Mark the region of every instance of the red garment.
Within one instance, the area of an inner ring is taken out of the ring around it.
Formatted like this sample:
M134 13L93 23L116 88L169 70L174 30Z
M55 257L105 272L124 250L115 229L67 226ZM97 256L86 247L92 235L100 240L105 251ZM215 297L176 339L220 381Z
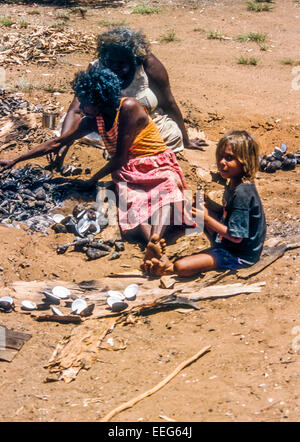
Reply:
M147 155L147 145L149 145L149 151L153 152L155 148L155 142L149 142L149 133L154 135L152 141L156 136L156 129L152 120L150 124L138 134L133 144L128 161L121 169L112 173L112 177L116 185L119 197L118 206L119 224L123 231L130 230L149 220L159 208L168 205L174 205L175 217L170 220L170 224L195 226L190 215L191 211L186 209L187 201L183 194L186 185L182 170L172 150L167 148L160 137L157 146L158 150L165 149L159 153ZM97 117L97 124L99 132L109 153L115 155L118 133L118 117L124 98L120 104L115 120L111 129L106 131L102 116Z

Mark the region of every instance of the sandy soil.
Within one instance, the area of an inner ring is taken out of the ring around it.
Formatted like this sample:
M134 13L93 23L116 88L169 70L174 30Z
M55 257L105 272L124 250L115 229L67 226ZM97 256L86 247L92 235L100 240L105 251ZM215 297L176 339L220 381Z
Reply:
M298 421L300 409L299 376L299 285L300 279L299 248L285 253L283 257L252 278L248 282L266 281L266 285L261 292L224 299L200 302L200 311L176 309L141 317L134 324L116 327L112 334L113 339L122 338L126 344L125 350L99 352L99 358L89 370L81 370L75 380L68 385L62 381L45 383L48 371L45 367L59 341L71 332L74 326L51 323L38 323L31 316L13 312L8 314L0 313L0 325L33 335L11 362L0 362L0 381L2 400L0 404L0 421L98 421L112 409L157 384L183 361L208 344L212 350L201 359L185 369L160 391L112 419L117 422L166 422L166 416L176 421L188 422L211 421ZM159 13L150 15L132 14L133 3L126 3L125 7L106 9L87 8L86 19L74 13L64 29L98 34L106 28L102 22L121 23L144 30L152 43L152 49L168 69L173 92L181 108L188 127L203 131L210 145L205 152L185 151L180 160L190 186L194 189L197 183L195 167L214 170L214 147L222 133L234 128L243 128L255 135L261 144L263 153L272 152L274 146L287 143L289 153L299 150L299 127L300 93L294 68L300 64L298 43L300 14L300 3L293 0L272 3L274 10L258 13L247 10L246 1L218 1L180 2L180 6L168 1ZM72 282L101 278L111 271L111 263L105 259L87 262L83 254L74 252L56 255L57 245L68 241L68 235L55 233L50 228L47 235L29 232L27 228L14 229L0 226L1 290L14 281L38 281L59 279ZM93 50L63 56L55 65L11 65L6 68L6 83L9 88L17 88L31 104L57 102L63 114L72 98L70 83L74 73L95 57ZM299 234L300 204L300 166L293 171L278 171L273 175L258 173L257 185L265 208L268 226L268 237ZM28 22L28 27L20 30L25 36L38 26L57 23L57 14L71 12L58 8L0 4L0 17L8 16L18 23L22 20ZM66 162L96 170L104 161L96 148L77 143L70 151ZM114 271L119 272L138 269L143 255L142 246L127 243L121 259L114 261ZM264 51L257 42L237 42L236 37L250 32L267 34ZM257 66L238 64L240 56L257 58ZM161 41L161 36L175 29L176 40L167 43ZM207 39L210 30L222 34L226 39ZM16 32L16 27L1 27L1 33ZM211 189L221 189L221 185L213 181L206 186ZM12 150L4 150L0 158L13 156ZM236 277L224 278L223 283L237 282ZM18 152L28 147L21 143L13 149ZM40 164L46 165L46 159L41 159ZM29 14L33 9L40 14Z

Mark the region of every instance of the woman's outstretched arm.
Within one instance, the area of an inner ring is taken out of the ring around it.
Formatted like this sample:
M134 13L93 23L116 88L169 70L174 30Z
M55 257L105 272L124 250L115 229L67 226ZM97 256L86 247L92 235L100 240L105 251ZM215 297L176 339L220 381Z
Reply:
M70 145L76 140L84 136L92 130L93 122L89 118L84 118L77 129L70 131L63 135L59 137L53 138L45 142L26 152L18 157L11 159L4 160L0 160L0 166L3 169L11 168L16 164L20 162L39 157L53 153L57 153L61 147L67 144Z

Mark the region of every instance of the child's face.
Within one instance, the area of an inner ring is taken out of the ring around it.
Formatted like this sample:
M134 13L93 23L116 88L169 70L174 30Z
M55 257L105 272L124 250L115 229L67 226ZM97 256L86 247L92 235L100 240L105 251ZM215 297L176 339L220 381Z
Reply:
M217 166L220 174L222 178L227 179L236 179L242 177L243 173L243 168L241 163L237 159L232 150L231 145L227 143L221 150Z

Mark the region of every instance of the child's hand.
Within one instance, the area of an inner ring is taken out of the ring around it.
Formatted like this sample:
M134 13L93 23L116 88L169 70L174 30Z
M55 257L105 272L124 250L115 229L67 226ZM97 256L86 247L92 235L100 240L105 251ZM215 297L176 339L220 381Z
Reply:
M204 204L202 204L199 208L193 207L192 208L192 215L195 217L201 217L205 219L205 218L208 214L208 211Z

